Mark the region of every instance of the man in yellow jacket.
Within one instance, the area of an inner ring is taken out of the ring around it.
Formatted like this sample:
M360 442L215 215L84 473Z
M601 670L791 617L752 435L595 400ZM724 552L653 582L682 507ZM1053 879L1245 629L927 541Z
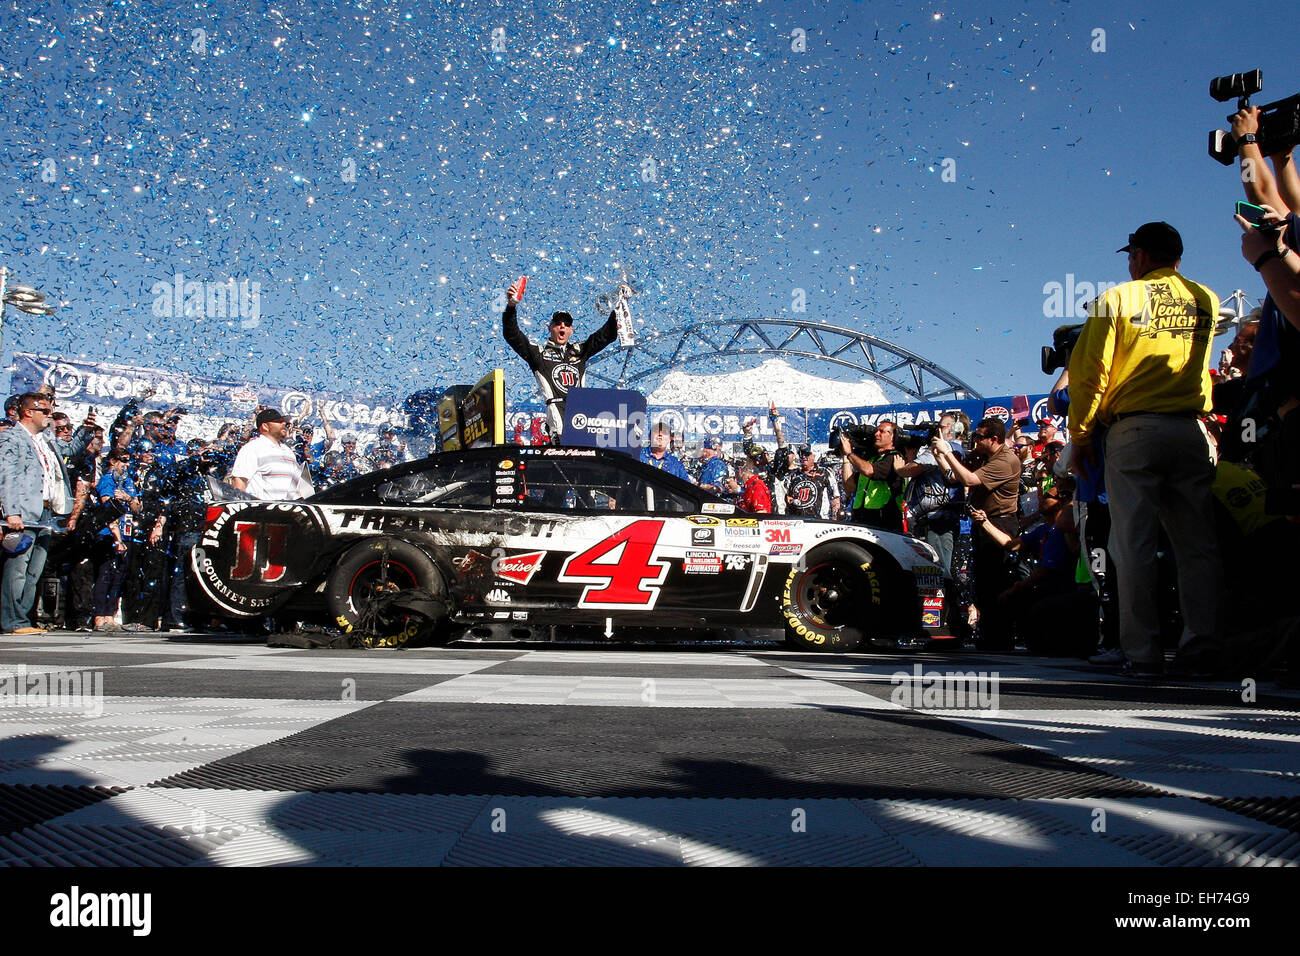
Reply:
M1178 231L1165 222L1143 224L1119 252L1127 252L1131 282L1114 287L1095 300L1070 360L1069 428L1073 445L1072 469L1081 472L1085 461L1104 453L1106 490L1111 514L1110 550L1118 581L1121 642L1130 676L1151 677L1164 672L1156 598L1156 556L1159 528L1163 524L1174 548L1184 626L1176 665L1186 675L1211 670L1218 647L1218 604L1221 570L1218 562L1212 508L1214 455L1200 417L1211 410L1210 360L1219 302L1213 291L1178 274L1184 245Z

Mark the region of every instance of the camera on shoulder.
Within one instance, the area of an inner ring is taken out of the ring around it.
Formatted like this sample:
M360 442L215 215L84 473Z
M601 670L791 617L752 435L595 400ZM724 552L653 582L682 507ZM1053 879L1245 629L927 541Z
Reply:
M1300 93L1260 107L1259 130L1255 137L1262 154L1266 156L1287 151L1300 144ZM1210 96L1217 101L1226 102L1237 97L1237 111L1250 107L1250 97L1262 91L1262 70L1256 69L1250 72L1232 74L1214 78L1210 85ZM1209 134L1209 155L1224 165L1232 165L1238 154L1238 145L1231 133L1223 130L1212 130Z

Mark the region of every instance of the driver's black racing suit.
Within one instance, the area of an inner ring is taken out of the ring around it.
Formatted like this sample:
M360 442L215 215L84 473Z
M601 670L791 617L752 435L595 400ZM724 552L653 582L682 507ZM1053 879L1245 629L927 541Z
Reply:
M535 376L546 406L548 426L553 439L558 439L562 433L564 418L564 404L569 388L585 386L585 363L617 338L617 321L615 312L611 312L605 324L586 340L579 343L571 340L563 346L548 340L539 345L533 343L523 334L518 324L515 304L508 302L502 317L503 334L506 341L528 364Z

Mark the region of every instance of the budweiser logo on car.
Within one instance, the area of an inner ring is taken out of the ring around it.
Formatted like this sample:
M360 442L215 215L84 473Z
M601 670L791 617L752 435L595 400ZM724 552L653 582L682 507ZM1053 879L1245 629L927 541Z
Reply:
M493 573L499 577L522 584L528 584L540 566L546 552L540 551L524 554L498 557L493 560L492 565Z

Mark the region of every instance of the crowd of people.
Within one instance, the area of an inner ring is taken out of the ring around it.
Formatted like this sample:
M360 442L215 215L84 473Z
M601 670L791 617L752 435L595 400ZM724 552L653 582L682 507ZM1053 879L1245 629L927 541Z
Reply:
M743 441L732 443L731 456L723 455L723 442L711 436L694 449L662 423L654 426L640 460L729 498L745 511L855 522L881 530L910 534L934 547L947 577L951 626L959 636L973 638L981 650L1012 650L1017 641L1004 617L1032 621L1037 603L1083 593L1086 578L1076 581L1080 547L1071 509L1074 481L1064 468L1062 440L1052 417L1006 424L1001 418L988 418L974 426L962 412L945 413L934 423L906 430L890 420L837 433L838 443L818 453L810 443L790 444L784 433L784 420L774 405L768 413L777 447L765 447L754 439L755 418L745 423ZM1061 645L1091 653L1096 645L1095 631L1091 646L1078 637ZM1036 649L1047 649L1028 626L1021 627ZM973 566L982 560L983 574L977 576Z
M252 422L222 424L212 439L178 440L177 431L185 410L141 411L140 399L129 402L106 428L92 412L78 425L58 410L56 390L48 385L34 392L9 397L0 424L0 508L4 509L3 572L0 576L0 631L19 634L41 633L41 623L85 631L184 631L209 627L215 622L197 618L186 602L185 569L191 547L199 541L212 491L210 476L258 498L299 498L345 480L408 460L410 454L394 429L387 429L362 452L356 436L341 432L323 418L319 438L310 422L291 423L276 410L258 407ZM41 579L58 579L63 600L36 608Z

